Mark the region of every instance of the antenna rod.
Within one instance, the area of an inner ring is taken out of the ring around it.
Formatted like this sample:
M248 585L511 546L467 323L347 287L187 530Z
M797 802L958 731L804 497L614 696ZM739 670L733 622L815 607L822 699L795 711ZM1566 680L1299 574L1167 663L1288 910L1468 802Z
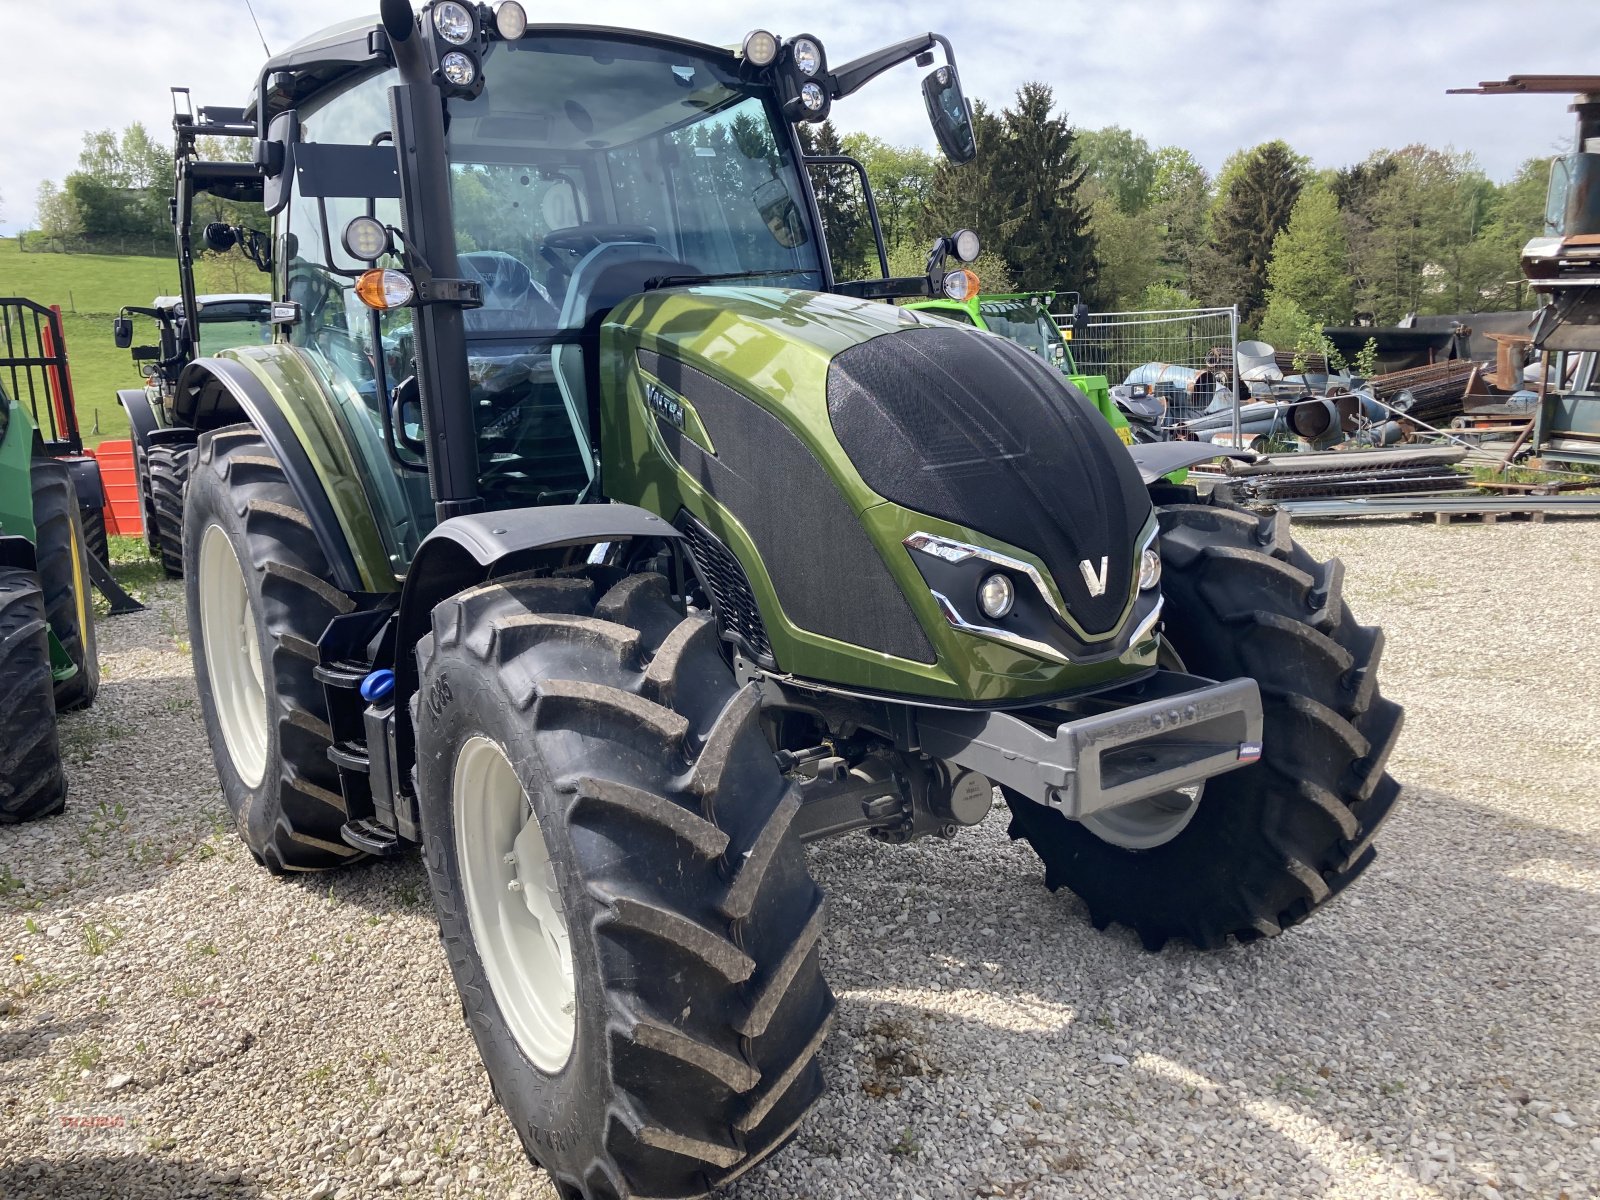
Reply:
M251 0L243 0L251 17L264 51L269 59L272 57L271 52L264 37L258 20L254 12Z

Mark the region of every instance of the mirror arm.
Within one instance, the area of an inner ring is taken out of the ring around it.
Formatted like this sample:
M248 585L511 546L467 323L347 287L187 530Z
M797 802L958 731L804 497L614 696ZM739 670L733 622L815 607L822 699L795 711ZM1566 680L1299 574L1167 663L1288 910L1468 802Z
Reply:
M833 72L830 80L832 97L836 100L853 94L878 76L895 67L931 51L936 45L942 47L948 64L955 67L953 52L946 37L931 32L879 50L852 61Z

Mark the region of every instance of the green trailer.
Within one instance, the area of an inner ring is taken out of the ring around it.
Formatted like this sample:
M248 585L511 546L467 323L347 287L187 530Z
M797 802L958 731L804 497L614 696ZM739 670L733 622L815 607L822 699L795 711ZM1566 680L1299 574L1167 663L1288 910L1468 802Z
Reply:
M196 436L181 537L186 604L203 717L226 800L249 851L274 873L329 869L420 849L451 970L496 1097L562 1197L697 1196L736 1178L789 1141L823 1087L819 1055L837 1008L823 975L824 898L808 871L804 843L853 832L891 844L959 836L1002 802L1050 886L1076 891L1096 926L1128 925L1152 950L1177 937L1208 947L1270 936L1311 916L1364 872L1399 790L1384 768L1402 713L1376 689L1382 633L1356 622L1341 598L1341 570L1296 546L1283 517L1244 512L1165 478L1215 452L1190 443L1127 447L1082 392L1040 355L888 301L936 299L979 250L965 230L935 240L924 276L841 279L834 272L796 123L818 122L879 75L914 61L939 146L957 164L976 157L972 120L949 41L929 33L838 64L816 36L754 32L732 49L634 30L529 23L522 6L383 0L381 19L326 30L264 64L249 109L201 111L252 130L251 176L274 227L274 342L194 359L176 381L173 419Z
M98 472L85 472L77 434L59 313L22 298L0 299L0 824L50 816L64 808L67 786L60 758L56 725L57 713L89 706L98 694L99 676L92 598L93 570L81 510L86 502L80 490L95 489L88 502L98 509Z

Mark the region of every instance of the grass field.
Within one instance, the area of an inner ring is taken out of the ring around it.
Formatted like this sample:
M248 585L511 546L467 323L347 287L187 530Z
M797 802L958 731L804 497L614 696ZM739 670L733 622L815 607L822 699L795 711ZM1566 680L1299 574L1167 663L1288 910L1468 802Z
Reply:
M151 257L21 253L16 239L0 239L0 295L25 297L42 304L60 304L81 430L86 444L128 436L127 418L114 396L119 388L139 387L140 379L127 351L113 346L111 321L124 304L147 304L157 295L176 293L178 285L175 260ZM135 343L153 341L154 322L136 321Z

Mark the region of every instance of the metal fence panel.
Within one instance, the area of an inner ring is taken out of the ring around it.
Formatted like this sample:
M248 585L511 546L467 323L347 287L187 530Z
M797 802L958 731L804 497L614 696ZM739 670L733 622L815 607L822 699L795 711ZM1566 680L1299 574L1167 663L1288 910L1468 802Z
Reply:
M1058 325L1071 332L1072 353L1081 373L1105 375L1113 387L1126 383L1151 385L1168 404L1162 428L1168 432L1184 422L1202 415L1220 398L1225 403L1234 390L1234 362L1238 339L1238 316L1236 307L1090 314L1075 324L1072 313L1055 314Z

